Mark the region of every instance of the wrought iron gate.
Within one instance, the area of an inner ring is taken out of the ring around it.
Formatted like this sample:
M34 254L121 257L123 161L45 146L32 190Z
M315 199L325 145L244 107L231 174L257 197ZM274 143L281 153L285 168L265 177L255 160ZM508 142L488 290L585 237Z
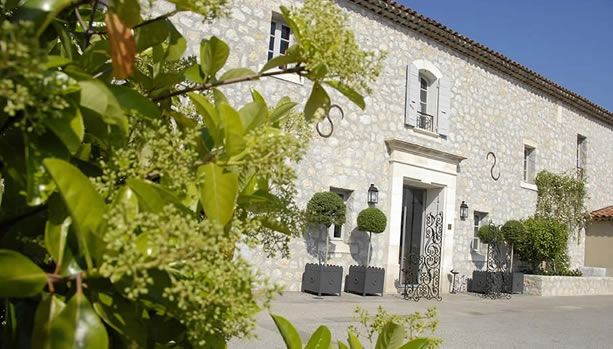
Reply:
M440 212L435 215L431 213L427 213L426 220L425 242L422 254L411 254L407 256L409 267L403 270L404 276L404 290L403 295L404 299L411 299L418 302L421 298L430 299L442 300L440 293L440 274L443 228L443 213Z

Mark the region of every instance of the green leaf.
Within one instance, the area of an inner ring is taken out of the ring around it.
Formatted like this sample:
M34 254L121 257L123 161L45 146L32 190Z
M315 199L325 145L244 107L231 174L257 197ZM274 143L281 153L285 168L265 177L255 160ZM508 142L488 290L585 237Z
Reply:
M320 326L313 334L307 343L304 349L329 349L331 344L331 334L329 329L325 326Z
M289 26L296 41L300 43L302 36L296 23L290 14L291 12L288 8L284 6L280 6L280 9L282 13L284 19Z
M110 60L110 49L108 40L98 40L90 45L85 51L82 56L78 60L78 64L86 73L93 74L99 71L104 64ZM68 66L67 69L72 67L73 66Z
M135 193L139 200L140 207L144 210L156 213L158 213L162 211L166 205L172 204L181 209L186 210L179 199L175 195L158 184L147 181L134 178L127 179L127 184L134 193Z
M204 123L208 130L216 145L221 145L221 138L219 128L218 126L220 122L218 113L214 106L209 102L207 98L199 94L191 92L193 93L188 93L188 95L195 107L198 112L202 117Z
M284 66L288 64L296 63L300 61L295 57L288 55L281 55L275 57L270 60L264 65L260 71L260 73L262 73L277 67Z
M202 71L210 78L214 78L216 73L224 66L229 56L230 50L226 43L215 36L214 36L207 40L203 40L201 43L200 56Z
M225 151L228 156L233 156L239 154L245 149L246 145L245 141L243 137L244 131L240 114L230 106L224 103L219 106L219 114L221 118L224 130L225 140Z
M302 343L299 335L297 331L294 327L289 321L282 317L277 315L270 314L278 329L286 345L287 349L302 349Z
M36 133L26 133L26 145L25 149L27 185L26 190L28 205L35 206L43 203L56 187L43 165L43 159L51 157L69 159L70 154L62 142L51 132L46 132L40 135L36 135Z
M359 93L349 86L342 83L338 81L324 81L324 83L336 89L350 100L359 107L364 110L366 106L363 96L359 94Z
M409 342L400 347L399 349L426 349L431 347L429 346L435 342L431 338L427 338L419 338L412 340Z
M40 36L55 17L65 8L76 2L75 0L27 0L23 5L18 8L12 19L13 21L17 22L18 20L34 22L32 27L36 28L36 37Z
M110 294L102 292L92 292L91 297L94 309L99 316L111 327L124 336L134 341L141 348L145 348L147 341L147 330L139 314L139 310L135 302L130 302L117 293Z
M378 337L375 349L398 349L403 343L405 335L405 329L401 326L391 321L385 324Z
M133 27L141 21L140 12L141 10L139 2L136 0L112 0L110 6L113 12L117 14L123 23L127 26L131 28Z
M200 185L201 203L203 208L208 219L220 223L223 227L229 222L232 217L238 194L238 178L234 173L216 165L214 162L198 167L198 175L204 175L204 182Z
M277 104L268 117L270 121L274 123L286 117L289 113L298 103L292 101L287 97L283 97Z
M117 125L124 135L128 135L128 123L127 119L123 114L122 110L117 100L109 88L105 84L98 80L79 81L81 88L81 94L80 105L84 108L88 109L98 115L108 124Z
M51 322L55 319L58 314L64 309L65 305L60 299L52 294L49 294L40 302L35 313L34 326L32 334L32 348L47 349L52 349L49 342L50 326Z
M167 22L163 19L160 19L155 21L151 22L134 29L134 35L136 43L136 47L138 52L142 52L148 48L158 45L165 41L169 34Z
M50 347L54 349L107 349L109 345L107 333L103 323L93 309L89 302L81 292L77 292L70 300L66 306L55 318L51 324L50 329Z
M268 109L265 103L258 101L253 102L249 103L239 110L240 119L244 128L245 133L256 128L262 124L267 120L268 116Z
M171 21L167 19L167 23L169 32L169 43L166 52L166 61L175 61L180 59L183 55L187 47L187 42L185 38L179 33Z
M97 259L101 256L100 252L103 247L95 236L102 221L102 218L106 210L106 206L103 200L87 177L76 167L65 161L57 159L45 159L44 164L54 180L76 228L79 242L80 251L85 257L88 264L88 269L92 268L92 252Z
M44 271L42 270L28 258L17 252L10 250L0 249L0 298L11 297L21 298L22 297L31 297L40 293L47 282L47 277Z
M363 349L363 347L359 340L353 333L349 332L348 335L348 339L349 345L351 349Z
M186 79L192 82L200 84L204 83L204 75L199 64L195 64L185 69L183 73Z
M73 156L76 153L80 146L84 136L84 122L80 111L76 106L71 106L61 111L60 117L50 118L44 118L43 121L48 128L52 130L55 134L64 144Z
M256 76L256 74L253 70L246 68L234 68L236 69L231 69L225 72L219 79L221 81L225 81L227 80L243 78L249 76ZM249 79L252 80L260 80L258 79Z
M223 93L223 92L216 88L213 88L213 97L215 104L216 107L219 108L219 106L223 103L230 105L230 103L226 97Z
M281 222L269 217L270 218L265 218L261 220L261 224L265 227L274 231L288 235L292 235L292 232L286 225Z
M328 113L331 105L330 99L327 93L323 87L317 82L315 82L310 96L305 106L304 112L306 120L309 122L322 120Z
M349 347L347 345L340 341L337 342L338 346L338 349L349 349Z
M125 110L130 110L131 112L135 112L149 119L156 119L161 117L161 114L157 106L150 100L139 93L135 89L123 86L111 85L109 88L121 106Z
M69 58L64 57L55 55L48 55L47 60L43 65L46 69L50 69L55 68L62 66L63 66L72 62L73 61Z
M68 235L68 231L72 221L71 217L66 217L62 223L58 224L53 224L50 220L46 223L44 239L47 250L55 262L55 263L59 265L63 265L63 259L65 252L66 243L66 239Z

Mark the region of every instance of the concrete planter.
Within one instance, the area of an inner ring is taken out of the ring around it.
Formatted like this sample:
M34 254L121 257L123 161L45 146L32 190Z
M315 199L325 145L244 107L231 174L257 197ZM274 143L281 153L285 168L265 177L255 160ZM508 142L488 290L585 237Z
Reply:
M302 291L305 292L316 293L319 297L323 294L335 294L340 296L341 292L343 270L341 266L331 265L324 265L308 263L305 267L305 271L302 277Z
M524 282L524 294L539 296L572 296L595 295L613 295L613 277L584 277L552 276L530 275L525 275Z
M473 271L473 277L468 291L479 293L487 293L491 290L489 284L493 279L495 283L501 284L504 275L504 279L503 292L510 293L523 293L524 283L524 273L509 273L497 272Z
M382 268L359 266L350 266L349 273L346 277L345 282L345 292L349 292L359 294L363 296L376 294L383 295L383 288L384 284L385 270Z

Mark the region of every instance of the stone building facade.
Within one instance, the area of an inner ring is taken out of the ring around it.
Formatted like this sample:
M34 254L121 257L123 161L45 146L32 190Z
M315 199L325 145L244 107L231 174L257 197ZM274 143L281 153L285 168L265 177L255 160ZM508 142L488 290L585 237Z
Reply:
M386 267L386 292L394 292L401 283L401 246L424 245L427 214L441 212L443 233L441 272L441 292L447 292L452 268L468 278L472 270L484 268L483 250L474 240L474 226L491 221L499 225L510 219L526 218L535 212L536 188L531 182L531 176L544 169L554 172L575 173L579 160L589 183L589 210L610 205L613 197L613 114L489 49L389 0L337 0L337 4L349 15L348 25L354 32L360 45L365 49L386 51L388 55L382 74L372 86L373 94L366 99L367 107L363 112L338 94L331 92L332 100L343 108L344 119L334 110L330 113L335 125L332 137L322 138L314 131L306 158L297 166L299 201L304 207L314 192L331 190L346 195L348 219L339 238L331 238L329 263L342 265L346 273L348 266L365 262L368 241L366 233L357 230L355 221L359 211L367 207L367 191L371 183L379 189L378 207L386 213L389 225L383 234L373 235L371 265ZM301 5L301 0L233 0L231 18L219 20L209 27L196 16L179 14L172 20L188 41L188 53L198 55L200 39L215 35L228 42L232 50L227 66L258 69L267 61L272 21L278 21L279 5ZM244 251L250 260L275 281L282 283L291 291L299 291L305 264L317 262L325 242L323 234L310 230L291 242L291 257L287 259L269 259L257 251ZM297 101L307 101L310 85L296 79L269 78L265 80L223 89L224 93L236 100L249 101L249 88L255 88L271 101L287 96ZM573 266L583 266L584 246L582 239L568 242ZM462 220L459 214L461 202L468 204L469 216Z

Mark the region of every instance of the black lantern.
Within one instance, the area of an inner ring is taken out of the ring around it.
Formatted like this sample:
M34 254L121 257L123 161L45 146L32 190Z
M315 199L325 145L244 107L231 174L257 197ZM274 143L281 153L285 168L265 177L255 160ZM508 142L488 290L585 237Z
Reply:
M460 206L460 217L463 221L464 220L468 217L468 205L464 202L466 201L462 201L461 205Z
M371 184L368 190L368 203L371 204L376 204L378 201L378 189L373 185L375 184Z

